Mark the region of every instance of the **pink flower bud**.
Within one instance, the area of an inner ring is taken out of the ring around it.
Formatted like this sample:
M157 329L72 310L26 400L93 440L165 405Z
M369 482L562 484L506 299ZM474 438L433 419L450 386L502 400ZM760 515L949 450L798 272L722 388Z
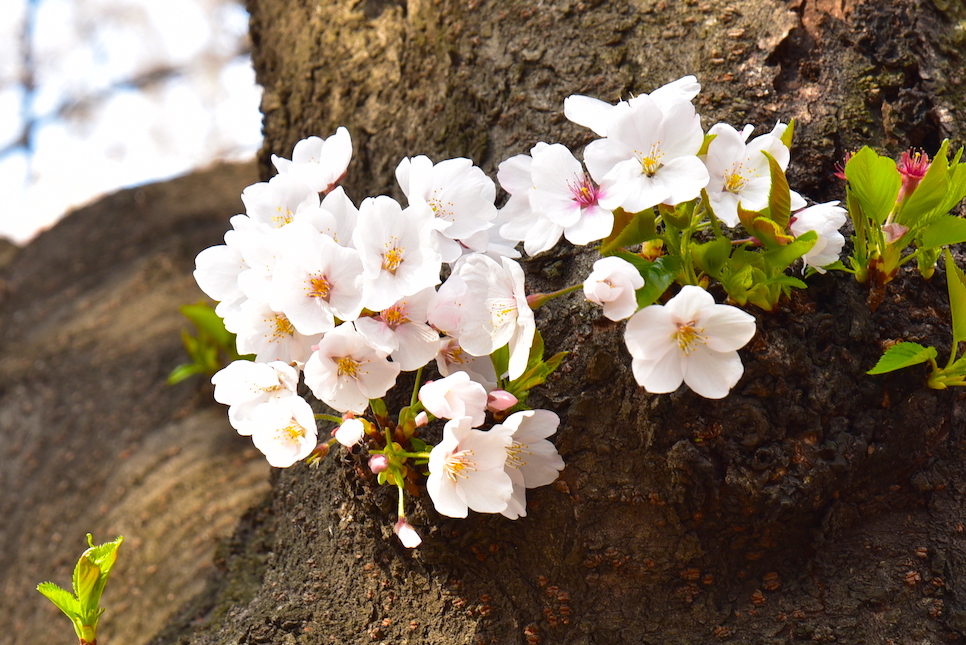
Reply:
M416 427L422 427L428 424L428 414L424 411L417 414L414 420Z
M389 465L389 461L386 455L382 454L375 454L370 457L368 464L371 471L375 474L385 471Z
M395 524L393 529L403 545L408 548L414 548L421 544L421 539L413 527L407 522L405 517L400 517Z
M891 244L901 238L904 234L908 232L908 227L893 222L882 226L882 230L884 234L886 243Z
M517 397L503 390L496 389L488 393L487 402L487 408L494 412L499 412L504 411L512 407L518 403Z

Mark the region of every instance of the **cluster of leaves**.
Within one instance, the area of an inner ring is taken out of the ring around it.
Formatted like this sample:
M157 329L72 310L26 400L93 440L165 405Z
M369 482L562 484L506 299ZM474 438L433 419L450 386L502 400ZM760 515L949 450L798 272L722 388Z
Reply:
M185 305L180 308L181 313L194 324L197 331L196 337L183 329L182 334L182 342L192 362L177 366L169 375L167 381L171 386L197 374L213 375L223 367L233 361L243 359L253 360L253 355L239 355L236 348L236 335L226 329L222 318L218 316L210 305L203 303Z

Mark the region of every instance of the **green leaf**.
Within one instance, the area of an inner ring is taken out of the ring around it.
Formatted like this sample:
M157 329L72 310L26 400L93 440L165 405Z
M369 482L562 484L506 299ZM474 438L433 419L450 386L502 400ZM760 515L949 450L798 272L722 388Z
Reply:
M780 165L769 153L762 151L768 160L770 169L771 185L769 195L769 204L770 218L783 230L787 227L790 216L791 201L790 196L790 189L785 174Z
M491 353L491 361L494 367L497 378L501 379L507 374L509 367L509 358L510 354L508 345L504 345Z
M615 235L609 237L601 247L601 255L609 255L622 248L633 246L658 237L655 224L656 216L653 208L649 208L640 212L631 214L621 230ZM618 224L615 218L615 229Z
M204 373L204 369L196 363L190 364L182 364L175 368L167 377L167 383L170 385L174 385L183 381L197 374Z
M732 242L727 238L721 237L703 244L696 244L691 247L693 258L697 267L705 273L717 279L730 257L732 249Z
M883 224L895 205L896 200L901 183L901 177L893 159L879 155L866 145L851 157L845 167L845 172L851 194L860 205L862 213L873 221L879 226Z
M795 127L796 123L794 119L791 119L782 135L780 139L785 145L787 148L791 149L792 145L792 141L794 136Z
M805 255L814 246L818 239L818 235L816 231L808 231L791 242L783 246L773 248L766 251L763 256L767 264L771 267L782 271L799 258Z
M45 596L63 612L72 619L79 614L79 604L77 599L69 591L65 590L52 582L45 582L38 585L37 590Z
M652 262L632 253L622 252L617 255L634 265L645 280L644 286L636 291L636 296L639 309L654 303L667 289L674 281L681 269L681 260L673 256L661 256Z
M750 231L752 235L758 239L766 248L770 249L784 246L796 239L792 236L788 235L780 225L771 219L764 217L757 217L752 223Z
M936 357L938 351L933 347L925 347L916 343L908 342L900 342L888 349L871 370L866 373L870 375L883 374L926 362Z
M966 219L950 215L942 215L929 223L921 235L919 248L936 248L966 241Z
M190 320L199 330L210 337L222 347L235 347L235 336L225 328L224 322L209 305L202 303L193 305L185 305L180 308L181 313Z
M948 247L945 251L945 261L947 284L952 320L953 347L952 352L954 357L957 351L958 344L966 339L966 276L953 260Z

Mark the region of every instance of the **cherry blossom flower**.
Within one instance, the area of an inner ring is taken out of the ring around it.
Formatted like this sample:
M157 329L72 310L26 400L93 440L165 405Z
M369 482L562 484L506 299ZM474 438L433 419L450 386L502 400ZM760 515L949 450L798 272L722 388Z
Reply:
M404 158L396 168L396 179L407 198L410 206L422 205L428 207L434 215L435 240L444 262L453 263L463 254L463 245L475 251L485 251L488 239L487 231L498 213L495 206L495 186L492 180L467 158L448 159L435 164L426 156L421 155L413 158Z
M479 356L472 356L460 347L458 338L450 337L443 337L440 342L440 347L436 359L437 368L441 376L447 376L460 371L467 373L472 380L482 385L487 392L493 390L497 384L497 378L493 364L489 355Z
M897 165L897 169L901 175L902 181L900 189L897 198L897 203L903 202L916 188L926 173L930 165L930 161L928 157L924 152L908 150L903 152Z
M499 231L505 238L523 241L527 254L534 255L553 247L563 234L571 243L582 245L606 237L611 231L614 219L612 211L602 208L598 202L603 196L602 189L596 185L584 171L580 163L566 147L560 144L539 144L531 150L532 160L528 163L522 159L512 158L501 164L498 176L501 183L512 196L504 212L510 215ZM525 187L527 200L519 196Z
M349 418L344 420L334 434L335 439L342 445L348 448L351 448L360 442L365 434L365 426L363 420L355 418Z
M394 362L398 363L402 371L413 371L425 365L436 356L439 349L440 340L439 333L427 324L428 307L435 294L435 289L427 288L411 296L405 297L390 307L371 317L364 317L356 320L356 328L372 346L388 353Z
M356 331L351 322L345 322L326 334L318 343L318 348L309 358L304 367L304 381L316 397L337 411L362 414L368 406L369 399L381 398L393 386L400 371L399 365L388 361L386 352L379 351L366 343L364 337Z
M619 207L629 212L638 212L661 203L673 205L696 198L709 181L708 169L697 156L705 137L692 103L682 101L671 103L663 109L649 98L639 97L638 101L621 112L608 127L606 137L589 143L585 151L585 161L591 175L599 184L601 191L600 206L611 211Z
M665 305L651 305L639 311L628 321L625 333L625 342L632 357L632 369L637 383L652 393L669 393L677 389L683 381L700 396L713 399L723 398L743 375L743 367L736 350L743 346L755 335L755 317L732 306L715 304L713 297L701 287L687 285Z
M464 313L458 337L461 347L474 356L485 356L505 345L509 345L510 357L507 376L512 380L522 375L525 370L536 329L533 312L527 302L523 271L519 264L507 258L503 258L501 266L489 257L482 255L471 255L466 257L459 269L459 274L467 286L467 298L463 306Z
M344 127L339 127L335 133L326 139L314 136L301 140L295 145L291 160L272 155L271 160L280 174L287 174L301 181L317 193L321 192L326 193L332 190L345 174L352 154L352 143L348 130Z
M777 135L767 134L746 142L754 127L748 124L740 133L729 124L719 123L712 127L708 134L717 136L709 143L705 163L711 176L707 188L708 199L716 217L727 226L732 227L739 223L738 209L739 202L745 210L759 211L767 207L771 184L769 160L762 152L766 152L777 161L783 171L787 168L790 157L789 150Z
M823 267L836 262L845 243L844 237L838 230L846 223L847 211L838 205L838 200L826 203L814 205L799 211L794 214L789 223L789 229L796 237L814 230L818 235L818 239L815 245L802 257L806 266L811 266L820 273L826 273Z
M272 466L282 468L288 467L310 455L317 445L317 429L312 409L306 401L298 395L274 399L261 404L253 409L251 417L252 424L255 430L252 434L253 444L264 454Z
M634 105L645 97L662 109L675 102L690 101L700 92L700 86L694 76L689 75L667 84L647 94L643 94L632 98L628 101L621 101L613 105L592 97L573 95L564 100L564 114L570 121L589 128L602 137L606 137L611 123L625 109Z
M226 244L213 246L201 251L195 259L196 268L192 275L203 292L218 303L215 310L218 315L223 318L231 311L237 311L246 299L238 284L238 276L249 268L239 249L231 244L234 232L230 229L225 236Z
M466 372L456 372L444 378L426 383L419 388L418 398L428 412L439 418L455 419L470 418L472 427L478 427L484 423L488 397L485 389L479 383L472 381Z
M511 442L511 429L497 426L489 431L473 430L470 417L448 421L444 427L443 440L431 450L428 466L430 473L426 483L427 490L438 512L449 517L466 517L469 509L479 512L498 513L505 509L513 491L513 482L504 469L508 454L507 449Z
M644 287L644 279L633 265L619 257L611 256L596 261L593 270L583 284L584 293L587 300L602 305L604 316L613 321L618 321L630 317L637 309L636 290Z
M336 318L345 321L357 318L362 309L363 293L362 262L358 251L338 245L332 238L321 234L305 222L295 222L279 232L281 246L285 247L285 254L277 261L272 273L272 294L270 302L271 309L284 313L299 332L306 334L324 333L334 328Z
M278 361L261 363L243 360L233 362L215 374L211 380L214 386L214 399L220 403L229 405L228 414L230 424L243 436L251 435L253 431L251 420L251 412L256 406L273 399L295 395L298 382L298 373L291 365Z
M386 309L402 298L438 284L441 265L440 255L434 250L431 238L433 222L432 211L425 207L411 207L403 210L396 201L386 196L364 199L359 210L359 218L353 234L354 245L362 256L366 295L365 307L375 311Z
M246 208L246 213L255 222L265 224L274 228L280 228L294 221L296 214L302 211L320 207L319 195L297 177L287 174L279 174L268 181L254 184L244 189L241 198Z
M546 410L527 410L511 414L501 425L511 430L511 442L507 449L508 455L505 468L513 483L513 492L506 509L501 512L511 520L526 515L525 489L543 486L554 482L565 465L554 445L546 439L555 433L559 424L559 417L553 412Z
M239 311L224 318L226 329L236 334L236 347L240 355L254 354L257 362L281 361L285 363L303 363L308 359L312 346L322 338L322 333L307 335L300 333L283 313L272 310L268 304L254 300L248 300L241 306Z

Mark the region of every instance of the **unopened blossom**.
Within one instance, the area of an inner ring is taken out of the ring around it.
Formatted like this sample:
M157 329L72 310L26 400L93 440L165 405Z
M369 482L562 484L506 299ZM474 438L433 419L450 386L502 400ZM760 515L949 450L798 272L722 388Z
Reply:
M365 307L374 311L386 309L402 298L438 284L442 260L432 243L433 221L432 211L426 206L403 209L396 201L386 196L364 199L359 210L359 218L353 234L353 244L362 256L366 296Z
M838 205L838 200L811 206L795 213L790 221L789 229L797 237L814 230L819 236L815 244L802 258L806 266L811 266L820 273L825 273L824 267L837 261L845 242L844 236L838 230L846 223L847 211Z
M487 403L487 393L483 386L471 380L467 372L456 372L441 379L428 382L421 386L418 392L418 398L428 412L439 418L455 419L470 418L472 427L478 427L484 423Z
M435 242L444 262L453 263L463 254L462 247L468 247L475 251L485 251L488 239L487 230L498 213L495 206L495 186L492 180L467 158L448 159L435 164L425 155L410 158L404 158L396 168L396 178L410 206L426 206L432 211Z
M596 261L590 274L583 284L584 293L587 300L602 305L604 316L613 321L618 321L630 317L637 309L636 290L644 287L644 280L640 273L632 264L617 256L609 256Z
M368 465L373 474L378 474L388 469L389 465L389 461L387 456L383 454L374 454L369 458Z
M629 212L638 212L661 203L674 205L696 198L709 181L709 172L697 155L705 138L692 103L682 101L669 104L662 109L651 99L642 96L638 102L622 111L609 126L606 137L589 143L585 151L585 162L593 179L598 182L601 190L600 207L611 210L621 208Z
M500 425L511 430L511 442L507 449L508 456L505 468L513 483L513 492L506 509L502 510L503 515L511 519L526 515L526 506L525 489L548 485L557 479L559 473L565 465L556 448L547 438L555 433L559 425L559 417L550 410L528 410L513 413Z
M467 299L463 305L464 314L458 336L461 347L472 355L484 356L505 345L509 345L510 356L507 377L512 380L522 375L526 368L536 329L534 316L526 297L523 271L519 264L505 257L501 265L484 255L467 256L458 272L468 288Z
M449 517L466 517L469 509L479 512L498 513L505 509L513 491L513 483L504 468L508 456L507 449L511 442L511 430L501 426L485 432L472 428L470 417L448 421L444 427L443 440L431 450L428 466L430 473L426 483L427 490L438 512Z
M307 402L298 395L274 399L263 403L253 409L251 419L253 427L252 438L254 445L264 454L272 466L281 468L288 467L310 455L317 445L317 430L313 411Z
M335 410L362 414L368 406L369 399L382 398L394 384L400 371L398 364L387 361L387 353L374 348L366 342L363 336L356 331L351 322L345 322L323 336L304 367L304 380L315 396Z
M731 228L739 223L738 206L750 211L760 211L767 207L771 186L771 170L766 153L776 160L783 172L787 167L790 157L789 150L779 137L772 133L766 134L746 142L754 127L749 124L740 132L728 124L720 123L713 126L707 134L716 136L708 145L705 162L710 175L707 191L710 206L719 220Z
M494 389L487 393L487 409L494 412L502 412L511 408L519 402L517 397L507 391L499 389Z
M344 420L334 434L335 439L342 445L348 448L351 448L360 442L365 434L365 424L363 420L355 418L349 418Z
M332 190L345 174L352 154L352 143L348 130L340 126L335 133L326 139L314 136L301 140L295 145L291 160L272 155L272 162L280 174L286 174L298 179L317 193L326 193Z
M723 398L738 381L743 373L743 367L736 350L744 346L754 336L756 328L753 316L733 306L715 304L713 297L701 287L687 285L665 305L651 305L639 311L628 321L625 333L625 342L632 357L632 369L637 383L653 394L674 392L684 382L699 395L713 399Z
M399 517L393 528L394 533L395 533L405 548L415 548L419 546L422 540L411 524L409 524L405 517Z
M261 363L245 360L234 361L214 375L211 380L214 386L214 399L220 403L229 405L228 415L230 424L243 436L251 435L253 430L251 419L252 410L257 406L272 399L295 395L298 382L298 373L291 365L278 361Z

